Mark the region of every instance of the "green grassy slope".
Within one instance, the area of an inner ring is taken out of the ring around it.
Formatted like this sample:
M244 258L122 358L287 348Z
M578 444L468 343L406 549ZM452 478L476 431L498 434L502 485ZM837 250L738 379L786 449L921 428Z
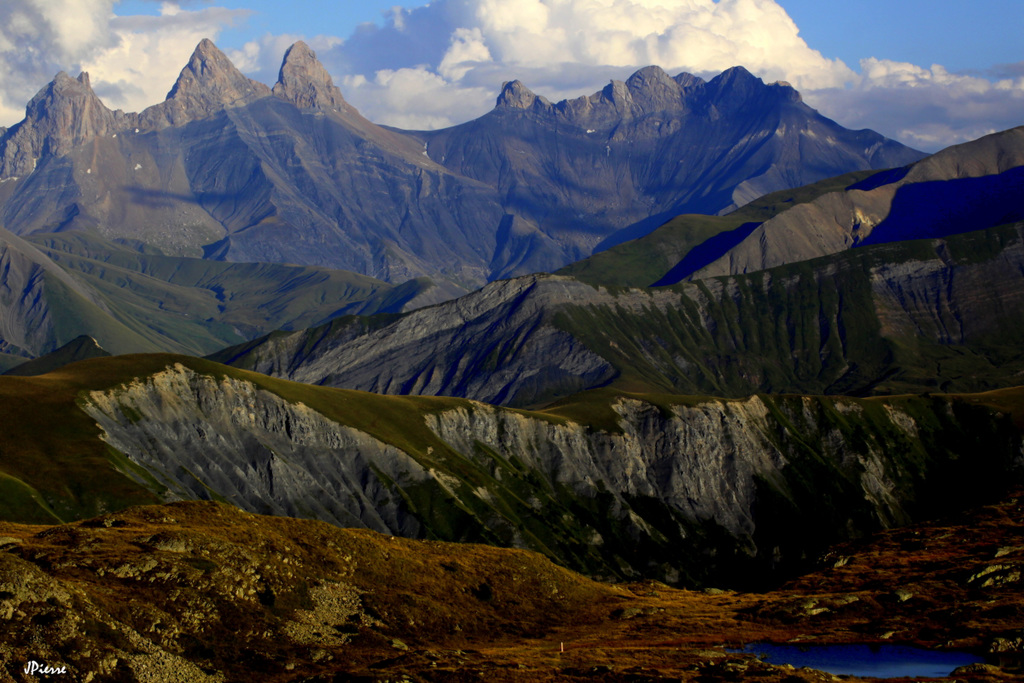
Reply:
M1003 250L1021 241L1017 226L1005 227L954 236L941 242L926 240L880 245L745 275L718 278L672 287L683 295L677 308L646 307L641 311L606 305L565 305L554 314L554 323L613 364L619 374L613 386L621 390L742 396L752 391L861 394L935 390L975 391L1013 383L1015 377L1024 377L1024 352L1019 343L1024 327L1020 297L989 276L1000 272ZM919 278L920 290L890 293L913 317L891 308L876 290L878 269L909 269L928 263L955 268ZM972 272L971 265L986 266Z
M89 334L114 353L164 351L202 354L278 329L304 328L346 313L373 313L383 310L397 310L433 285L426 279L395 286L350 272L279 264L226 263L137 252L90 234L33 235L32 240L56 263L90 291L104 310L74 300L74 293L54 286L55 320L59 327L59 345L81 334Z
M647 287L661 278L692 249L714 236L752 222L761 223L795 205L811 201L827 193L842 190L872 175L877 171L860 171L835 177L793 190L785 190L767 195L724 216L689 214L676 217L644 237L621 244L560 269L557 274L572 276L591 285Z

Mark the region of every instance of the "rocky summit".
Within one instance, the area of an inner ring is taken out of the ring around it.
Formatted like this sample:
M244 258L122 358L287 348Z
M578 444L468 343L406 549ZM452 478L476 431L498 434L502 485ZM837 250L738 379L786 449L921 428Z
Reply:
M790 86L764 83L738 66L707 82L685 73L674 77L650 66L594 95L552 104L517 81L504 86L492 113L446 131L412 132L383 128L364 119L347 102L311 49L301 42L288 49L273 89L244 77L211 41L201 41L165 101L136 114L109 111L91 90L86 74L75 80L61 73L31 101L24 120L0 136L0 221L19 236L78 230L156 248L167 254L233 261L283 262L351 270L397 284L423 275L467 291L494 279L559 268L604 247L641 235L683 210L718 212L746 203L764 192L798 186L843 172L902 165L923 155L869 131L847 131L806 106Z

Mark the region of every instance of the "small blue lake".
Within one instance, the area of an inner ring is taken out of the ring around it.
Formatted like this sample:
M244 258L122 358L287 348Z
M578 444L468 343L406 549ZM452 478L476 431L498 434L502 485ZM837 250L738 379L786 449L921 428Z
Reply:
M955 668L984 661L979 656L964 652L935 651L895 645L780 645L765 643L756 643L729 652L754 654L766 662L778 665L789 664L797 668L808 667L833 674L885 678L908 677L947 677Z

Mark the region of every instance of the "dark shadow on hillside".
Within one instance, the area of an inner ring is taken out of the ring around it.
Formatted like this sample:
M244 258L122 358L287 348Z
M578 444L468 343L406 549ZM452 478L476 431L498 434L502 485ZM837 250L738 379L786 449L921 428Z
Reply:
M866 238L858 242L858 246L917 239L937 238L984 229L1024 220L1024 167L1017 167L1001 174L982 177L920 183L904 186L897 191L888 217L872 230Z
M700 269L712 263L743 241L762 223L758 222L747 222L732 230L721 232L709 238L689 251L684 258L671 269L659 280L650 286L666 286L676 284Z
M182 202L201 205L236 199L241 195L239 193L203 192L193 194L179 193L136 186L124 186L120 188L127 194L132 202L150 208L168 208L175 202Z
M847 187L846 191L853 190L868 191L876 189L880 187L900 181L906 176L912 166L908 165L903 167L883 170Z

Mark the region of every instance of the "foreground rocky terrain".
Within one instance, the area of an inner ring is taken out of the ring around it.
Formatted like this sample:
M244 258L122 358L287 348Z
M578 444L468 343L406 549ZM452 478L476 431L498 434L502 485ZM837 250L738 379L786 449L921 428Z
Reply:
M73 524L53 526L0 524L0 615L5 633L0 645L0 680L22 680L22 668L32 660L65 670L78 681L272 681L409 680L432 681L763 681L769 683L835 680L822 672L764 663L724 649L752 642L897 643L971 651L991 662L959 669L953 678L963 681L1010 681L1018 675L1024 643L1021 631L1024 503L1018 491L997 503L930 524L902 529L832 550L820 570L767 593L677 590L657 583L602 585L561 569L535 553L474 545L411 541L369 531L339 529L323 523L252 515L216 502L137 507Z

